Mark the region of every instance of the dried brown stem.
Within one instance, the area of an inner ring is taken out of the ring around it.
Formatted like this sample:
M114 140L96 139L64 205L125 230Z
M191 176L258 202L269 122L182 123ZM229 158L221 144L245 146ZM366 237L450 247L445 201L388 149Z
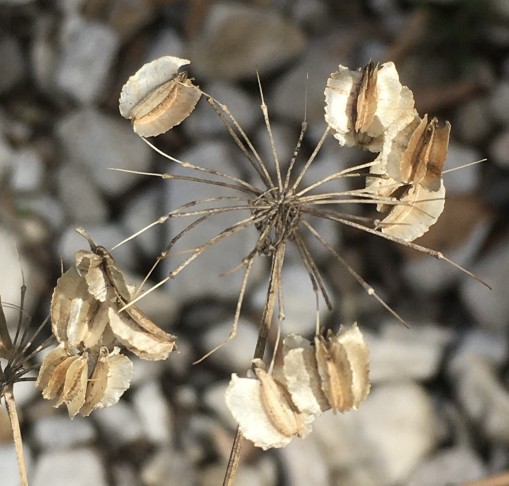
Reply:
M23 450L23 446L19 420L12 387L13 386L5 387L4 396L10 420L12 433L16 451L19 473L21 486L28 486L28 481L26 467Z

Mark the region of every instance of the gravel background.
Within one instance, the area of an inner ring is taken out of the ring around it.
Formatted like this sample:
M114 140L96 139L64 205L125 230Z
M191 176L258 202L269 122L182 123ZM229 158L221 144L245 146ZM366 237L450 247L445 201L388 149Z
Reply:
M341 63L355 68L371 61L395 60L403 83L414 91L417 109L451 121L452 136L446 168L453 168L487 157L487 162L445 175L448 198L442 219L421 239L423 244L442 251L490 283L492 291L448 265L366 234L326 225L320 229L359 273L412 325L410 331L401 326L340 267L317 247L317 257L335 300L335 312L320 315L331 326L358 321L364 328L371 346L373 391L359 412L319 418L310 437L295 440L285 449L263 453L247 445L238 485L457 486L509 470L508 294L509 266L508 224L509 186L509 2L503 0L374 0L339 2L322 0L219 2L207 0L64 0L58 1L0 0L0 293L3 302L19 303L22 266L28 288L26 307L36 324L44 320L61 263L69 265L76 250L87 247L73 227L83 224L98 243L110 247L187 199L196 186L109 171L109 167L181 173L142 143L118 112L119 88L144 62L166 54L191 58L191 73L202 88L227 104L267 161L270 153L254 76L259 69L281 160L289 160L300 129L306 89L308 129L303 150L310 151L323 131L323 90L328 76ZM179 336L179 353L161 364L136 361L134 384L116 406L70 422L64 409L53 409L30 384L16 385L32 485L220 485L235 427L222 398L231 372L244 373L256 341L256 323L263 305L265 265L256 266L237 338L199 366L191 363L229 335L240 275L217 277L238 263L252 247L254 233L248 233L206 254L173 282L142 300L142 308L166 329ZM247 166L205 101L182 126L154 140L158 147L177 157L243 175ZM298 260L291 255L284 273L287 315L284 332L312 333L316 300ZM139 282L178 226L161 225L115 251L115 257L133 282ZM0 481L3 486L18 484L15 460L3 407L0 411ZM359 153L340 149L332 138L324 147L311 178L333 172L338 165L363 161ZM190 246L219 231L229 221L221 219L185 242ZM174 266L174 260L161 269L160 278Z

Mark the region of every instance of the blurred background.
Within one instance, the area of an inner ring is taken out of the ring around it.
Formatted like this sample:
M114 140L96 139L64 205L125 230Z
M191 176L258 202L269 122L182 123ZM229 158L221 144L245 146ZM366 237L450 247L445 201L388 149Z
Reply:
M326 414L315 422L313 434L282 449L263 452L247 445L237 485L437 486L487 483L482 478L509 470L508 315L509 248L507 211L509 204L509 2L503 0L321 0L218 2L210 0L0 0L0 293L2 301L19 305L23 271L28 290L25 306L36 326L48 313L52 290L61 271L72 263L74 252L88 245L73 229L83 225L98 243L110 248L184 201L217 195L208 188L107 170L111 167L162 173L183 171L148 148L117 111L121 86L143 63L167 54L191 59L190 74L201 88L227 105L269 165L272 159L255 76L259 72L280 160L289 162L305 115L309 125L301 152L309 155L325 129L323 92L327 78L341 63L355 69L369 62L395 61L402 83L414 92L417 110L451 122L452 130L446 169L447 199L443 216L418 243L440 251L490 284L492 291L449 264L362 232L325 224L319 229L343 256L412 327L405 329L317 244L312 247L334 301L333 313L320 304L321 321L332 328L358 321L371 347L372 393L359 411L336 416ZM53 409L30 383L15 385L32 485L220 485L236 425L224 404L224 391L232 372L245 373L254 348L266 287L266 262L260 261L253 270L237 337L199 366L191 363L229 336L242 275L218 275L236 266L252 249L256 232L247 231L204 254L169 284L145 297L139 305L162 327L178 337L179 352L164 362L135 362L133 385L116 406L70 421L65 409ZM190 118L170 132L152 140L160 149L178 158L250 179L248 164L204 98ZM290 253L284 271L285 331L313 335L315 319L315 296L299 259ZM139 283L179 226L165 223L116 249L114 255L131 283ZM330 136L308 176L309 183L347 166L369 160L368 154L341 148ZM18 484L16 463L5 409L0 407L0 482L5 486ZM185 247L196 246L235 221L211 219L201 230L189 234ZM176 263L170 259L157 269L152 282L165 276ZM10 310L7 316L15 327L18 312ZM465 168L461 166L486 158L485 162Z

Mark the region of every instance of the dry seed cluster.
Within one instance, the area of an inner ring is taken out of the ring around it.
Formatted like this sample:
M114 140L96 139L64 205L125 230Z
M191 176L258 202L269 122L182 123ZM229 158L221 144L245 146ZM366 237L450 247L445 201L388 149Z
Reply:
M240 378L233 373L226 395L226 403L239 425L244 436L263 449L286 446L295 436L303 437L311 433L311 425L315 418L330 409L341 412L356 409L366 398L370 390L369 375L369 354L367 346L358 327L354 325L349 329L342 329L336 334L329 332L326 338L316 336L312 345L307 339L297 335L290 335L285 338L283 346L283 366L274 370L271 377L262 367L254 367L255 378Z
M287 243L295 244L315 291L331 306L320 272L314 261L303 233L318 240L373 295L388 308L371 287L359 277L313 226L312 219L317 217L345 224L401 243L410 242L428 230L442 212L445 192L441 176L447 150L450 124L440 127L436 119L420 118L415 109L412 92L400 83L394 64L370 65L356 72L342 66L328 79L325 94L325 117L328 127L309 159L299 167L297 159L305 131L305 123L291 160L284 174L275 149L267 109L262 95L262 109L273 149L274 171L269 169L227 108L199 89L180 68L188 64L188 60L167 56L146 64L123 87L119 102L121 115L131 120L135 132L144 137L156 136L179 124L192 113L201 96L205 96L256 173L262 186L169 156L148 143L155 151L199 175L145 174L166 179L185 180L214 185L233 191L234 195L194 200L177 208L137 233L175 217L197 217L174 238L159 256L156 263L169 256L174 246L187 233L218 213L241 211L249 215L196 249L156 287L173 278L204 251L226 238L251 226L256 228L259 236L252 250L238 267L244 267L244 276L230 339L234 337L252 264L257 255L267 255L272 263L262 328L270 328L276 304L280 306L279 315L284 316L281 278ZM118 346L123 346L144 359L165 359L174 346L174 337L165 333L143 315L135 305L136 300L108 251L90 241L91 251L77 252L75 265L59 279L51 305L52 329L60 344L44 361L37 383L46 398L57 398L57 405L65 402L71 416L115 403L130 384L132 364ZM284 446L296 436L302 437L310 433L313 420L326 410L344 412L358 407L369 393L369 354L359 328L355 325L336 334L329 331L324 339L317 334L312 344L301 336L290 335L283 342L283 365L267 373L259 360L255 360L251 377L243 378L233 375L226 394L226 401L244 436L264 449ZM332 133L341 145L357 146L379 154L373 162L339 171L303 189L302 181L327 136ZM360 177L366 180L365 188L340 192L319 192L321 185L343 177ZM369 203L385 214L382 220L372 220L342 213L341 204ZM426 251L413 243L415 249Z
M78 413L86 417L95 409L113 405L130 385L133 372L133 365L130 359L121 353L120 344L141 358L151 360L165 359L174 348L174 337L164 332L151 321L134 305L129 306L133 291L127 284L109 251L89 240L92 251L78 251L75 255L75 264L59 278L52 297L51 308L52 330L60 345L46 356L42 364L36 384L46 399L57 399L55 406L66 405L71 419Z

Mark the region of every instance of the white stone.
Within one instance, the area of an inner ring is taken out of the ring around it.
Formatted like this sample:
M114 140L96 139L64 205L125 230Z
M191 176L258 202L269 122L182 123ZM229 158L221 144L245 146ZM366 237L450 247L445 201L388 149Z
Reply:
M341 415L325 414L315 420L313 434L319 444L325 459L334 477L332 484L346 484L350 486L387 486L397 484L405 484L405 479L411 472L436 445L437 439L437 426L431 401L422 387L410 382L402 382L374 387L366 401L357 412L351 412Z
M506 169L509 167L509 129L506 129L500 133L491 141L490 146L490 159L497 165L501 168Z
M90 419L78 416L71 421L66 414L56 414L40 417L33 425L33 439L39 448L47 452L51 449L62 448L70 448L77 445L81 445L89 443L96 439L96 433Z
M503 80L497 84L495 88L490 94L488 101L491 116L498 122L506 126L509 125L509 81Z
M208 386L204 394L203 399L205 403L214 413L217 416L233 430L237 427L237 423L226 405L225 398L225 392L228 385L227 381L219 381ZM245 372L241 375L245 377Z
M43 181L44 171L44 164L38 152L31 148L27 148L17 151L13 158L12 165L11 184L13 189L19 191L34 191L41 187Z
M160 385L156 381L151 381L144 384L135 390L133 398L133 404L137 413L140 418L145 436L150 440L159 444L170 444L174 434L173 425L173 415L168 401L162 392Z
M492 133L494 129L493 115L493 111L490 107L489 98L485 97L477 97L459 106L455 113L452 125L454 137L458 138L463 142L471 145L483 143Z
M101 458L91 449L82 448L71 450L66 449L62 450L57 450L49 452L43 451L36 464L33 475L32 486L46 486L50 484L53 486L68 486L72 484L74 486L105 486L108 484Z
M408 329L396 321L389 321L383 324L381 334L376 336L366 331L365 336L370 352L370 379L372 383L410 379L417 380L428 380L434 377L438 371L443 352L451 340L452 336L450 332L434 325L415 325Z
M85 20L76 16L68 17L62 32L61 43L63 47L60 59L57 63L55 74L55 81L58 88L62 91L76 99L79 103L90 104L99 101L104 94L106 84L118 51L119 45L118 35L107 26L99 23Z
M57 134L64 148L66 156L76 163L86 166L98 186L106 194L110 196L116 196L128 189L140 176L109 170L113 168L140 171L148 170L151 158L151 151L133 131L128 122L121 120L120 116L116 117L107 116L96 110L90 108L74 112L58 122Z
M152 37L152 44L151 44L147 55L144 62L148 62L164 56L185 57L184 52L184 47L182 39L172 27L163 28Z

